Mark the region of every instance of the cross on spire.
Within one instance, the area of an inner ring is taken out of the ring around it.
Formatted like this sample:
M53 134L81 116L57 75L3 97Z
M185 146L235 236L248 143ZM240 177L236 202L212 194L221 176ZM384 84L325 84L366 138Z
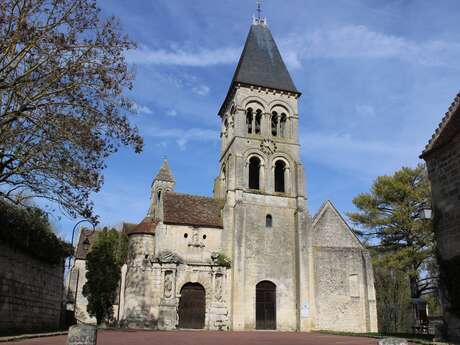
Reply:
M266 24L266 18L262 18L262 0L256 0L256 4L257 6L256 10L257 16L253 16L253 24Z
M261 18L261 14L262 12L261 5L262 1L261 0L257 0L256 2L257 6L257 18L260 22Z

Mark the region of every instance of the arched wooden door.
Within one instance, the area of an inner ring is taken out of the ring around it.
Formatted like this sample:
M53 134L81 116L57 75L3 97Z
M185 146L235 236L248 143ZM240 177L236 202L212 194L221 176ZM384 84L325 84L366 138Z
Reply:
M205 312L206 308L205 295L205 290L202 285L195 283L187 283L182 287L178 313L179 317L179 328L192 329L203 329L205 325Z
M261 281L256 286L256 329L267 330L272 329L276 329L276 285L269 281Z

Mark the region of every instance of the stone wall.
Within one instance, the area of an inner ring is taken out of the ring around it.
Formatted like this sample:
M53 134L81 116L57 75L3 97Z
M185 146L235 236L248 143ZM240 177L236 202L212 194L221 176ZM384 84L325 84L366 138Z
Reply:
M432 187L432 192L435 226L436 239L439 252L444 260L460 255L460 135L458 134L450 143L431 153L426 157L428 172ZM449 334L456 339L460 339L460 319L452 315L448 312L448 301L444 300L445 317L448 323L449 330Z
M376 300L372 267L369 254L353 234L338 212L331 203L327 202L315 218L313 224L313 252L314 274L312 278L314 282L314 308L316 312L315 329L320 330L328 330L350 332L377 332Z
M22 252L14 250L0 242L0 333L11 333L56 330L60 328L61 324L64 268L63 264L54 266L36 259Z

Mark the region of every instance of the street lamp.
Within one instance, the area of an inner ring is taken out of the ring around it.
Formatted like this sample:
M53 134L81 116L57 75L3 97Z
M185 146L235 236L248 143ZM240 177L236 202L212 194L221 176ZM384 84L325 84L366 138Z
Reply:
M88 239L88 237L92 235L96 230L96 225L92 222L90 220L84 219L76 223L74 227L73 226L71 242L72 247L74 247L74 237L75 231L80 224L86 222L90 224L92 228L92 232L89 234L87 234L85 239L83 243L83 247L85 251L89 251L88 250L90 246L90 243ZM70 268L73 255L69 257L68 269L69 268Z

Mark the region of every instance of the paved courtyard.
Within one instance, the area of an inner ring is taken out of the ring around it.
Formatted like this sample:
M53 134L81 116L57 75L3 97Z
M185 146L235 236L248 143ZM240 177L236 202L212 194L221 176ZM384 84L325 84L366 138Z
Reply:
M378 344L377 339L358 337L350 337L313 333L286 333L265 331L253 332L216 332L194 331L161 332L143 331L103 331L98 334L97 345L260 345L267 345L271 344L282 345L372 345ZM57 337L38 338L25 340L13 343L16 345L66 345L66 336L55 336Z

